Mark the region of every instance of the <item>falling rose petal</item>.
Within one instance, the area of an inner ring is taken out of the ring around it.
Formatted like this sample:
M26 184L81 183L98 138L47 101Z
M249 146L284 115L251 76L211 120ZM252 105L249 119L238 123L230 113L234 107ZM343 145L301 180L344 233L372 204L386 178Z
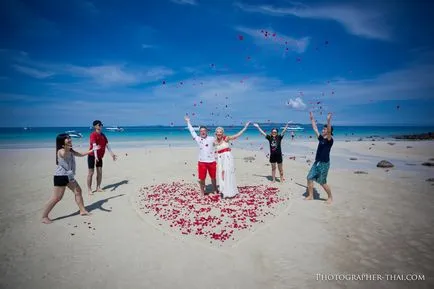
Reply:
M166 83L165 79L164 81L163 79L162 84L165 85Z
M398 105L395 107L399 110L400 109L400 105Z
M244 39L243 35L240 35L238 36L239 40L243 40Z

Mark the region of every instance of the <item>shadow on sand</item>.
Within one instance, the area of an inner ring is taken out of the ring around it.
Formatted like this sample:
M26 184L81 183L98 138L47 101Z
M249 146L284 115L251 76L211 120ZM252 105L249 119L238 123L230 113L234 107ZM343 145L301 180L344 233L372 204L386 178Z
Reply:
M314 188L313 191L313 196L314 200L326 201L328 199L321 198L319 193L318 192L316 188ZM296 184L306 189L302 195L302 196L306 197L308 196L307 187L307 186L296 182Z
M261 175L253 174L253 176L262 177L264 177L265 178L271 182L272 180L272 176L270 175L264 176L266 175ZM276 182L280 182L280 177L277 177L276 175Z
M103 190L110 189L112 190L110 191L115 191L118 187L124 184L128 184L129 181L127 180L122 180L124 181L120 181L120 182L108 185L102 188Z
M119 195L113 196L108 198L97 201L85 207L88 212L91 212L97 209L107 212L111 212L111 210L106 209L102 207L102 205L112 199L122 196L126 194L121 194ZM67 218L79 215L79 211L77 211L75 212L64 216L58 217L52 220L53 221L61 220Z

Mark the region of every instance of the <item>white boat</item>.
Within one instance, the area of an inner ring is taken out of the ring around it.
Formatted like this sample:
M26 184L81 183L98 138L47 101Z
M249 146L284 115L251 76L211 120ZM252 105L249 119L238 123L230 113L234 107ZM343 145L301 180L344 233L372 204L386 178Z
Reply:
M300 131L304 130L304 128L299 126L294 126L290 125L292 126L288 126L287 130L290 131ZM284 127L281 127L281 129L284 129Z
M72 130L73 131L65 131L65 133L66 133L72 138L82 138L83 136L82 134L76 131Z
M124 129L120 127L116 126L117 127L106 127L105 130L113 132L120 132L124 131Z

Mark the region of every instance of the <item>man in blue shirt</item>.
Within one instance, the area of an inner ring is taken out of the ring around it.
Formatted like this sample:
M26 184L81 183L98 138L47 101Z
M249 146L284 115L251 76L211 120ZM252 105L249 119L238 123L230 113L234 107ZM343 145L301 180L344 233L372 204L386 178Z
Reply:
M331 125L331 112L327 116L327 125L324 126L320 135L315 121L312 112L310 112L310 117L313 129L319 141L316 153L315 161L310 170L307 176L308 195L305 200L313 200L313 193L314 181L321 185L328 195L327 204L331 204L333 199L332 198L332 194L330 188L327 183L327 177L330 165L330 151L333 144L333 128Z

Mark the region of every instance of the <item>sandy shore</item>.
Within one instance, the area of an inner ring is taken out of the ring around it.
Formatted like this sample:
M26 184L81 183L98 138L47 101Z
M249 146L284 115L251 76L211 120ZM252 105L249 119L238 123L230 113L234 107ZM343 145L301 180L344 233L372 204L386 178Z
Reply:
M116 163L105 157L103 183L106 192L90 197L84 194L85 202L93 216L80 218L71 192L67 192L64 198L53 210L51 217L57 219L52 225L45 225L40 222L42 209L52 192L52 175L54 166L54 149L15 150L0 150L1 171L0 244L0 288L284 288L434 288L434 234L432 228L434 221L434 183L425 180L434 177L434 168L420 165L434 157L433 142L397 141L392 145L387 142L336 142L332 150L332 164L328 179L336 201L329 207L321 200L303 201L305 178L316 147L316 142L294 142L286 141L283 149L287 156L283 162L287 182L274 184L283 200L276 208L268 208L274 215L234 236L234 240L216 245L202 238L185 235L170 229L152 214L144 214L140 207L140 188L182 180L188 184L195 184L197 147L187 148L112 148L120 157ZM236 160L238 186L262 185L271 186L269 179L271 171L264 152L257 152L235 148L233 152ZM425 281L317 281L317 274L346 274L362 274L410 274L424 275ZM85 190L87 167L86 158L77 158L77 180ZM376 163L384 159L396 164L392 170L376 168ZM321 198L326 196L320 187L316 186ZM358 170L368 174L353 174Z

